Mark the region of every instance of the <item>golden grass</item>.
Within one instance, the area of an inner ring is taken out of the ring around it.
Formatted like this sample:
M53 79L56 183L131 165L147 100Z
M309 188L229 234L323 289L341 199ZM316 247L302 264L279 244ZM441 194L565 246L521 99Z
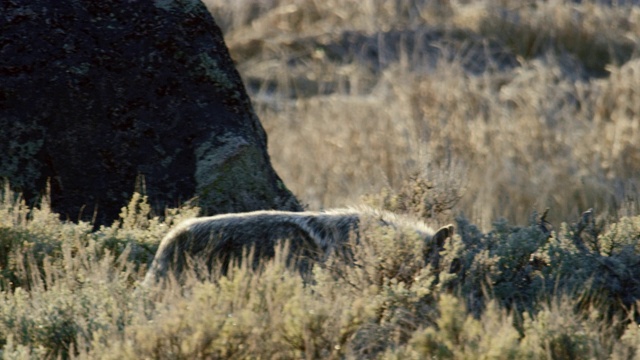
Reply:
M274 166L289 188L313 210L361 202L361 196L388 187L394 191L412 174L421 173L433 178L443 172L464 178L464 195L453 213L462 212L485 229L499 216L522 224L533 210L550 207L552 223L577 216L582 211L595 206L601 214L615 215L620 210L637 211L640 168L640 114L636 89L640 88L640 68L636 59L640 42L640 7L624 5L608 6L598 2L449 1L272 1L240 1L229 7L225 1L207 0L207 4L225 32L227 42L269 136L269 150Z

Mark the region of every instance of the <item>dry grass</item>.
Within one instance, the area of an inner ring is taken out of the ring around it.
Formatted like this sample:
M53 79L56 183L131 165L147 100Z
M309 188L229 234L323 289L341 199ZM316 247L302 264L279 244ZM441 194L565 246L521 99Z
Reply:
M619 3L613 6L593 1L574 2L566 1L398 1L240 1L229 7L225 1L210 0L205 2L225 31L227 42L269 136L269 149L275 168L295 194L313 210L359 202L362 196L386 188L397 190L409 176L420 172L430 178L446 172L465 178L464 195L453 212L463 212L485 229L499 216L523 224L533 209L551 208L550 219L555 222L575 217L590 206L614 217L623 208L627 213L637 211L640 168L640 114L636 89L640 88L640 64L637 59L640 39L640 7Z
M640 348L637 301L640 297L639 276L640 217L624 218L604 229L589 221L584 228L564 224L550 240L537 224L517 228L498 221L486 235L460 217L453 242L447 244L438 269L425 264L421 240L413 233L362 222L360 243L353 243L354 266L333 257L313 268L312 281L305 282L296 270L286 267L287 250L277 248L275 258L257 270L248 265L231 268L225 277L216 270L204 282L193 272L181 285L174 281L140 287L150 257L145 248L154 248L173 221L193 216L197 209L187 207L169 211L163 221L149 214L146 199L136 194L118 222L92 233L90 224L63 223L44 203L39 209L24 209L6 187L0 197L0 215L27 214L22 219L0 224L0 359L72 358L87 359L420 359L431 358L454 359L634 359ZM534 267L529 261L533 254L548 266ZM459 270L448 272L456 262ZM576 249L578 238L585 243Z

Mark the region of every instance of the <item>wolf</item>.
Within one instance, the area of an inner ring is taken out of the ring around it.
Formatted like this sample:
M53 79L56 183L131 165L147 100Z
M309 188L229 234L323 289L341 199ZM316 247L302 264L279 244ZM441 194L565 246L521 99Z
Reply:
M251 251L255 268L261 260L274 257L276 246L286 243L289 254L288 263L292 262L303 272L310 269L313 263L324 260L333 251L347 258L350 251L348 247L353 238L357 244L360 238L359 228L364 223L413 231L424 241L423 250L426 262L436 267L439 260L439 252L444 248L445 239L453 237L454 227L450 224L435 231L422 222L388 212L368 207L337 209L318 212L309 211L297 212L266 210L241 213L234 213L189 219L177 225L162 239L154 259L142 283L148 285L154 283L167 276L170 270L178 278L192 260L204 262L210 271L217 262L225 273L232 261L239 261Z

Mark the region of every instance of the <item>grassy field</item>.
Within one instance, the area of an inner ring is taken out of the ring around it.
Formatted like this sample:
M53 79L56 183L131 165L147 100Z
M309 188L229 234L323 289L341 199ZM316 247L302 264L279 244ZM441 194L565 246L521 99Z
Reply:
M425 266L413 234L372 227L362 229L363 244L355 249L355 267L332 258L315 268L310 284L285 266L285 250L261 269L235 268L225 277L214 271L204 283L194 274L184 284L138 287L163 235L179 221L197 215L198 208L169 209L160 217L153 214L145 197L136 193L115 224L93 231L90 223L62 223L45 200L39 207L29 210L7 184L0 193L0 357L4 359L56 358L129 359L640 359L640 208L640 6L629 1L602 1L290 0L240 1L204 0L220 26L268 136L272 163L286 184L311 210L364 203L425 220L436 227L451 222L457 227L453 241L446 246L440 268Z
M364 0L239 1L230 6L227 1L206 0L225 34L225 38L270 138L269 149L275 168L289 187L313 210L360 202L361 196L386 188L397 189L411 176L422 175L434 182L448 184L455 179L462 197L453 212L461 212L486 230L498 216L520 223L525 222L532 210L551 207L550 218L556 222L574 218L592 206L602 215L616 216L620 211L637 211L640 164L640 102L636 101L640 80L640 6L605 6L603 1L490 1Z

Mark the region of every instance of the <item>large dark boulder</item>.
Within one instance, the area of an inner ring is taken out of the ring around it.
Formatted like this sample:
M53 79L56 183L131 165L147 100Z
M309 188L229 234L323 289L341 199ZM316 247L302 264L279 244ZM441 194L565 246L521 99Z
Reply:
M5 0L0 3L0 177L5 178L31 202L35 202L50 180L52 207L67 219L90 219L97 208L97 224L106 224L115 219L132 194L137 179L143 178L149 200L159 209L176 205L197 195L204 212L209 214L270 208L300 210L300 205L272 169L266 149L266 136L231 60L220 30L201 2L192 0L125 1L65 0Z

